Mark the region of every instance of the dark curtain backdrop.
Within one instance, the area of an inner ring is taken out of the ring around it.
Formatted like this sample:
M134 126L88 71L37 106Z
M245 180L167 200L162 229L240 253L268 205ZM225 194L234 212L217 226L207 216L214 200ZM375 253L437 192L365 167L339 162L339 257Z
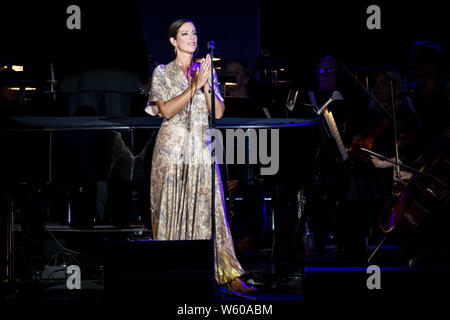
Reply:
M319 58L326 55L332 55L336 56L349 66L367 66L394 65L405 71L412 44L416 41L431 41L438 44L445 56L448 56L449 44L449 20L446 16L445 1L433 0L416 2L403 0L395 1L364 0L360 1L294 1L279 0L275 1L261 1L261 47L266 48L279 58L288 60L295 79L305 86L310 86L315 78L314 69ZM381 10L381 30L369 30L366 26L366 21L369 16L366 12L367 6L377 4Z
M166 63L171 61L174 57L168 37L168 29L171 23L181 18L192 19L197 28L199 39L199 51L207 51L207 42L211 40L215 41L217 51L227 58L241 58L249 64L253 63L259 52L260 31L259 20L259 0L238 0L216 1L203 0L193 1L150 1L140 0L144 36L150 52L158 63Z
M10 2L1 4L0 35L0 60L22 58L43 68L42 72L48 77L50 61L57 59L56 72L88 64L120 63L128 68L141 71L141 77L145 78L145 61L149 52L158 63L166 63L174 59L167 37L167 30L171 22L179 18L191 18L198 27L200 50L205 51L207 40L214 40L218 51L226 58L242 58L251 66L261 48L269 49L272 59L288 60L292 77L302 85L309 86L314 80L314 69L318 58L325 55L336 55L349 66L373 66L389 64L405 69L413 41L429 40L439 44L444 55L448 56L449 20L444 9L445 1L431 0L419 2L407 1L381 1L377 0L343 1L232 0L224 1L146 1L142 0L112 1L61 0L63 1ZM65 11L69 4L79 4L82 12L82 31L67 30L65 23L68 16ZM381 7L381 30L367 30L366 25L366 7L375 3Z

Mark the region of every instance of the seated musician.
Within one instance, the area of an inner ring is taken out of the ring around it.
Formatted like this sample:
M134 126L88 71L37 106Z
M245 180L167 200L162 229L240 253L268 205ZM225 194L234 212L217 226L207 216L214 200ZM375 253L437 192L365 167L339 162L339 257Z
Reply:
M393 122L386 112L392 113L391 82L394 93L395 113L397 124L397 135L400 159L406 163L410 163L417 152L414 148L417 123L413 112L400 94L403 90L403 84L399 73L394 67L384 67L377 70L373 79L373 86L372 93L375 99L370 100L368 106L368 117L363 128L355 137L350 150L351 160L356 168L350 172L346 193L340 203L338 210L338 220L339 240L343 248L343 259L347 262L362 263L366 258L366 239L376 240L378 229L378 214L384 204L391 197L393 184L393 164L379 159L373 156L367 157L359 148L364 147L380 154L388 158L394 159L395 153L395 144ZM388 112L383 111L383 107Z
M448 127L450 122L448 90L445 86L445 76L445 63L443 63L439 47L429 42L420 42L414 44L409 62L410 74L414 87L412 88L412 98L409 102L409 107L413 111L417 126L417 144L415 157L426 151L444 132ZM406 171L400 168L400 177L395 176L394 179L401 181L407 181L413 176L411 172ZM378 161L380 165L387 166L391 166L386 162Z
M449 181L448 171L442 170L448 160L448 153L441 148L448 148L448 142L450 138L449 101L444 80L448 80L447 65L440 51L439 47L429 42L414 43L409 62L410 71L414 86L411 91L416 112L415 116L419 127L418 133L416 158L420 160L423 156L424 161L413 161L412 166L418 168L422 168L422 172L433 175L442 181ZM450 240L446 228L450 224L449 209L450 192L447 186L440 185L441 189L436 189L436 197L431 200L423 201L422 194L417 194L414 200L426 206L426 218L415 233L405 234L402 239L402 250L399 255L399 260L404 261L410 266L450 266ZM418 175L402 169L399 177L393 177L398 181L427 189L427 179L421 179ZM434 168L427 165L435 163Z
M351 143L354 136L361 127L361 123L367 116L367 109L364 105L365 101L359 89L357 92L354 87L347 84L341 67L336 58L331 56L325 56L318 60L316 71L317 86L316 90L308 92L311 104L319 106L323 105L331 97L333 92L337 91L341 93L343 97L343 101L335 101L327 107L333 114L335 120L345 144Z
M224 76L235 77L236 81L236 85L230 85L226 87L225 100L227 107L227 112L226 117L253 118L266 118L267 115L263 109L258 104L249 92L250 84L252 80L246 62L240 59L231 59L227 61L224 71Z
M327 127L321 127L321 142L318 159L314 168L316 180L311 189L312 199L308 212L311 217L311 225L314 236L316 250L320 251L327 245L332 244L333 240L331 239L336 231L335 226L336 202L342 197L341 192L346 187L342 185L343 179L342 175L346 174L334 139L328 132ZM344 83L344 76L341 68L336 58L331 56L324 56L318 60L316 68L316 78L317 88L308 92L310 104L320 107L331 97L335 90L343 95L344 101L335 101L329 105L328 110L332 113L344 144L349 145L361 125L367 110L366 103L359 92L355 91Z
M226 94L226 96L245 99L250 99L248 92L248 84L250 80L250 76L248 70L247 64L243 60L237 59L232 59L227 61L225 72L225 76L232 76L236 78L236 85L227 87L228 91Z
M239 165L235 164L227 166L227 170L221 170L226 178L226 191L230 198L239 195L245 200L239 202L240 205L234 201L230 200L236 206L233 208L229 207L227 211L232 211L233 216L229 218L231 222L232 228L234 238L241 238L235 246L238 251L242 252L251 250L256 248L261 232L264 218L263 213L264 200L262 195L252 184L256 178L254 165ZM231 59L227 61L225 69L225 75L235 77L236 79L236 85L228 86L225 95L225 99L227 107L224 116L229 117L249 118L254 117L266 117L262 109L258 108L257 104L249 95L248 85L250 80L250 76L247 65L242 59Z

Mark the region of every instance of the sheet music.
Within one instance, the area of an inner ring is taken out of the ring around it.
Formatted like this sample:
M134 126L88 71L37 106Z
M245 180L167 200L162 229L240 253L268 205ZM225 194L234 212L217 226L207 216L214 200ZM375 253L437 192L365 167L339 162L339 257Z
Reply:
M348 159L348 154L347 150L344 145L337 127L333 116L331 112L326 109L323 113L329 127L332 135L334 138L336 142L337 146L342 158L344 161Z

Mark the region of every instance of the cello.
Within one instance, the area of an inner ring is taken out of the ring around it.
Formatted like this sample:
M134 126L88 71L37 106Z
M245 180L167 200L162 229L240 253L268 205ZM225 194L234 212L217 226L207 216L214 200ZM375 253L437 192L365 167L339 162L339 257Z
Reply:
M449 205L442 202L442 197L448 194L450 177L450 154L449 127L443 135L429 147L427 151L420 155L413 165L418 171L404 186L393 194L392 199L386 203L379 216L379 225L382 231L387 234L398 228L408 232L414 232L418 230L428 216L436 210L442 210L444 205Z

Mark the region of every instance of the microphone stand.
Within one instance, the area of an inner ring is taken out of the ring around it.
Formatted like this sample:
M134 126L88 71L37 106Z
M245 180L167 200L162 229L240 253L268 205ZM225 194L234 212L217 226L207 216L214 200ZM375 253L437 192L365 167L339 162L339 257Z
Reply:
M50 65L51 69L51 73L50 88L51 88L49 93L52 93L52 98L54 103L56 100L56 92L55 88L56 86L56 82L54 72L53 63L52 61Z
M215 204L215 192L216 188L215 181L216 170L215 165L215 139L214 132L216 126L215 117L215 94L214 71L214 66L213 62L215 45L214 41L209 41L207 45L210 52L211 62L211 88L210 92L211 98L211 117L209 125L210 130L211 134L211 174L212 172L211 183L211 236L213 248L212 252L213 260L213 264L215 267L215 272L219 278L218 265L218 257L216 243L216 227ZM228 290L220 290L225 293L226 293L243 298L253 300L257 300L250 296L243 294L236 293Z
M214 41L209 41L207 45L210 52L211 62L211 88L210 92L211 98L211 116L209 126L210 131L211 135L211 236L213 248L212 252L213 262L213 266L215 266L215 272L219 278L218 267L218 261L216 243L216 227L215 204L215 189L216 191L215 180L216 171L215 164L215 140L214 131L216 126L215 119L215 96L214 73L214 62L213 64L214 52L215 46Z

